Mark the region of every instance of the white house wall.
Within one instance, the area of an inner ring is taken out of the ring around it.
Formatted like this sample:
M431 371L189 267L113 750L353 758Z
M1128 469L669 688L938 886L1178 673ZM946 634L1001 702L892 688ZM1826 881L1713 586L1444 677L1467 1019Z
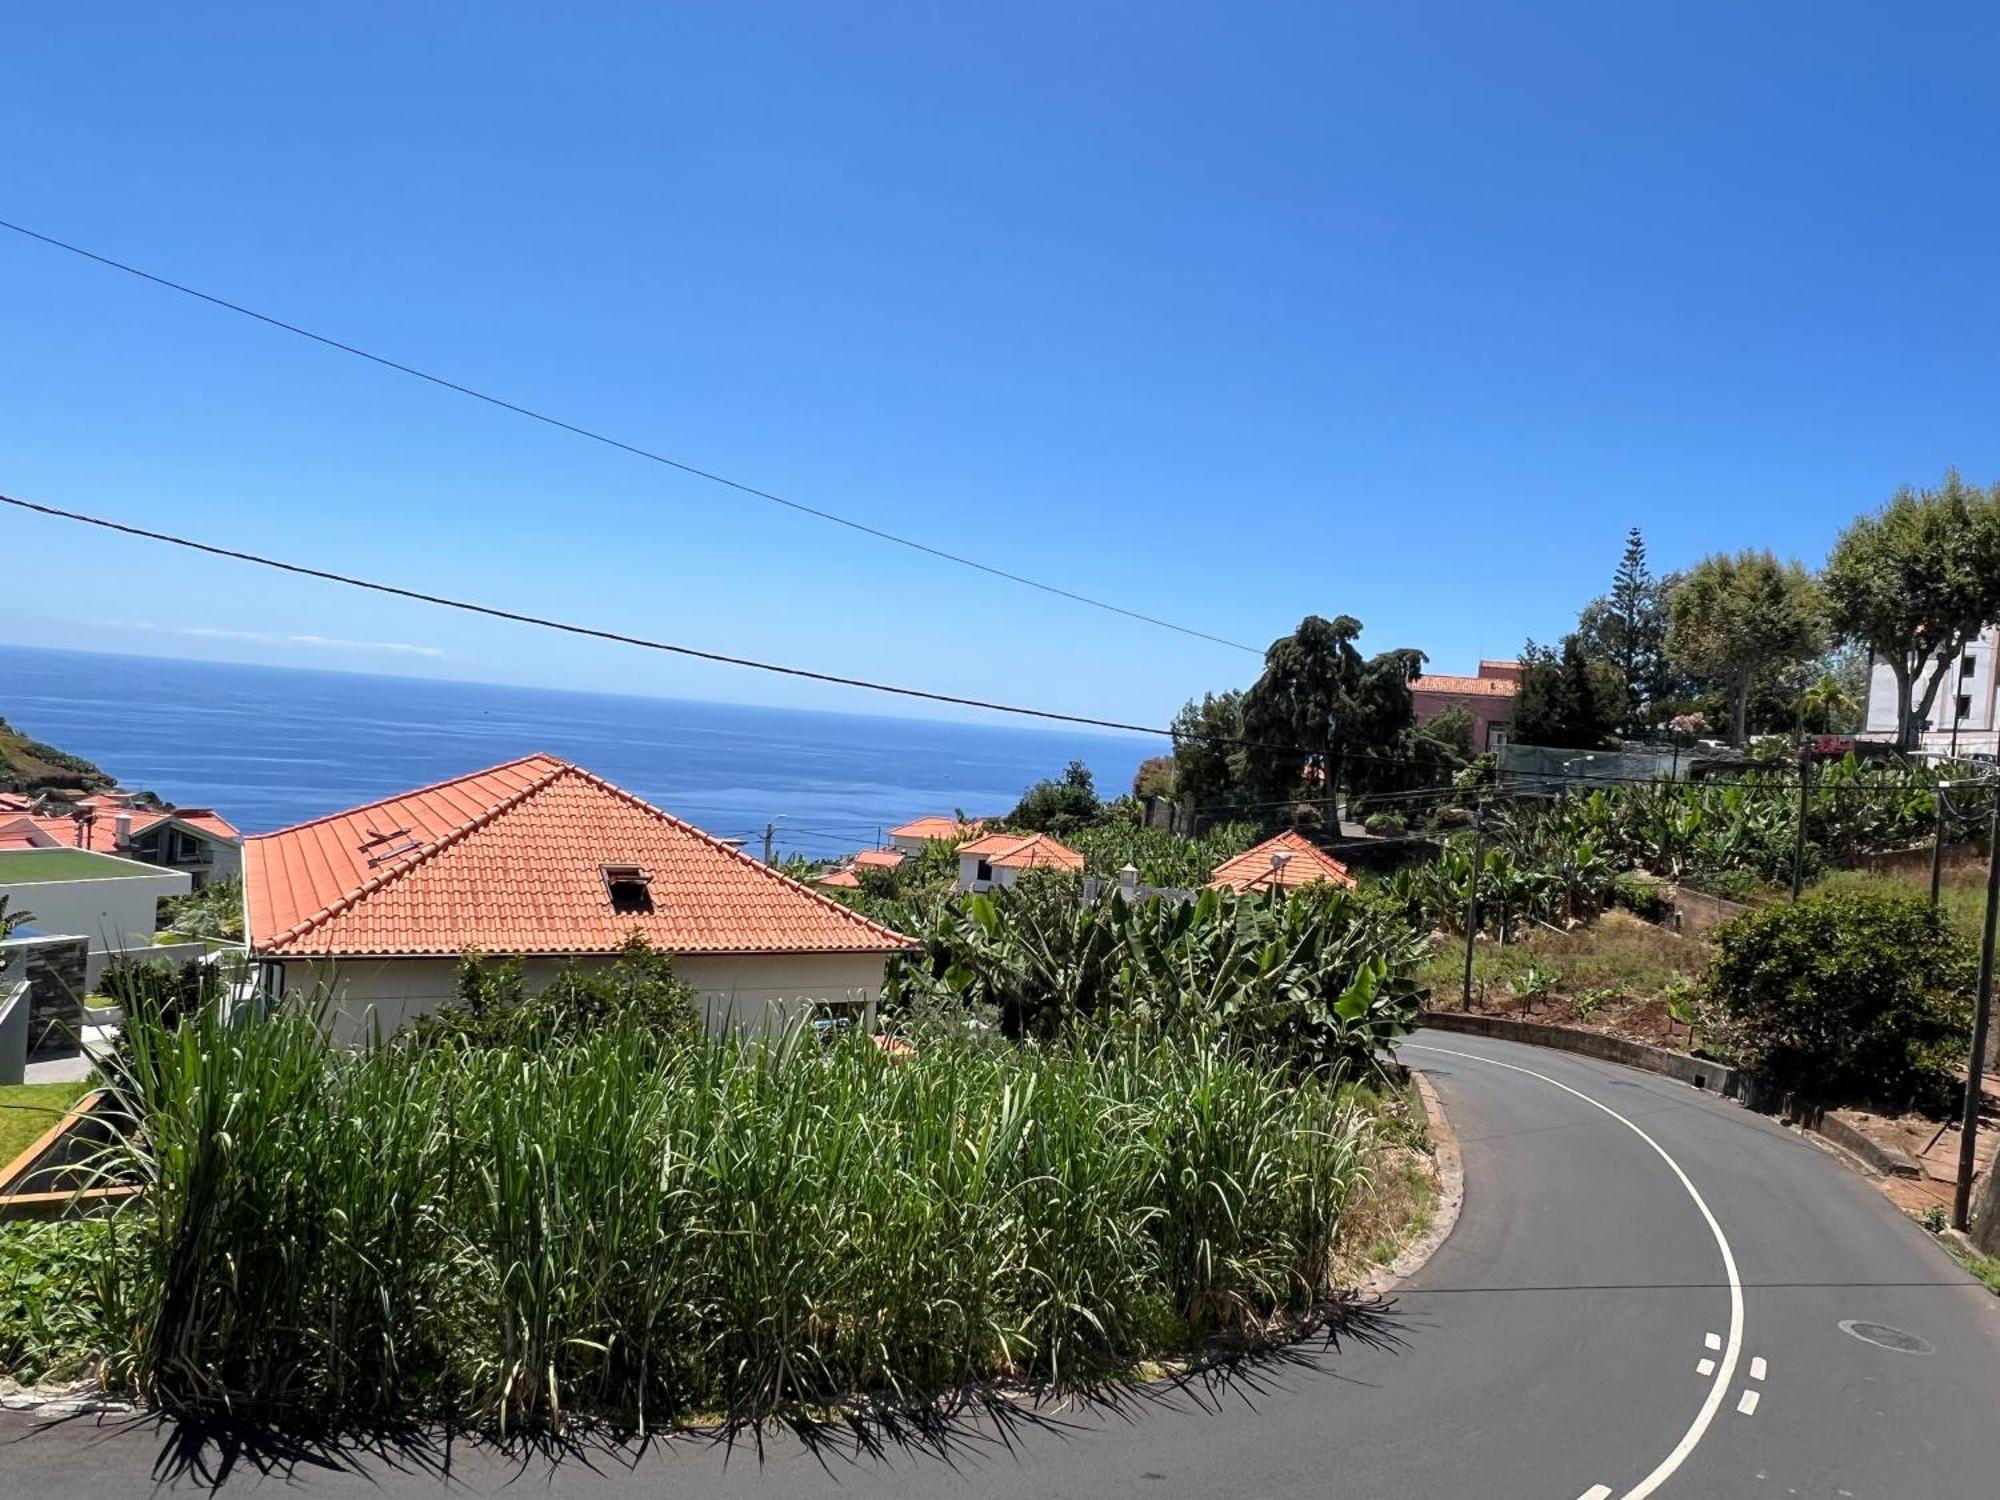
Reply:
M156 923L156 903L160 897L185 894L192 888L189 874L132 865L143 873L112 878L40 881L9 885L0 882L0 893L7 894L11 911L32 913L31 926L48 935L82 935L89 941L88 985L95 986L111 957L128 951L150 949Z
M1954 742L1961 753L1991 753L1996 747L1996 665L2000 665L2000 631L1988 626L1949 668L1931 705L1920 744L1927 750L1948 750ZM1887 663L1877 659L1870 672L1865 733L1890 738L1899 732L1895 675ZM1955 737L1953 720L1959 697L1967 699L1967 713L1957 721ZM1913 683L1913 699L1921 696L1923 682Z
M695 988L708 1029L716 1035L733 1025L752 1031L780 1029L807 1009L820 1004L850 1007L857 1018L871 1024L880 995L885 961L883 955L686 955L675 958L676 974ZM426 958L341 959L283 963L279 986L287 993L316 991L323 984L333 997L333 1038L346 1045L362 1044L378 1025L385 1036L454 999L457 960ZM546 986L559 966L559 959L531 959L524 961L524 979L531 992Z

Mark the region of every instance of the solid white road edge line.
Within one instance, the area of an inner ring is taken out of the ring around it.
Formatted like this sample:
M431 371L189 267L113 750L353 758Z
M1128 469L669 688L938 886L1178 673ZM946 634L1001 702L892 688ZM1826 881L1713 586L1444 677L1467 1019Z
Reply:
M1738 1412L1746 1416L1753 1415L1759 1405L1760 1393L1755 1389L1746 1389L1742 1394L1737 1407Z
M1637 1484L1625 1492L1621 1500L1643 1500L1657 1491L1687 1460L1711 1426L1731 1385L1742 1347L1744 1320L1743 1288L1731 1246L1718 1220L1678 1162L1635 1122L1590 1095L1535 1070L1480 1055L1418 1043L1404 1043L1408 1049L1455 1057L1523 1074L1549 1084L1576 1097L1619 1122L1650 1147L1675 1175L1709 1227L1723 1261L1730 1299L1730 1316L1727 1339L1719 1366L1708 1393L1694 1419L1675 1447Z
M1766 1360L1762 1357L1753 1357L1749 1364L1749 1374L1751 1379L1761 1381L1766 1378L1768 1366Z
M1705 1377L1712 1375L1715 1368L1715 1360L1708 1358L1704 1358L1698 1361L1697 1370L1698 1375Z

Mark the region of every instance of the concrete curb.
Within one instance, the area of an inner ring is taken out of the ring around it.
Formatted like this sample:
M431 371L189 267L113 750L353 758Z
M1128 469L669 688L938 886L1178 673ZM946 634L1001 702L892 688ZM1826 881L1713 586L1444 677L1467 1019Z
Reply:
M1464 1200L1464 1167L1456 1133L1433 1086L1423 1073L1412 1070L1410 1076L1426 1118L1437 1174L1437 1200L1432 1222L1426 1232L1406 1246L1390 1264L1370 1272L1357 1289L1365 1295L1380 1296L1391 1291L1423 1267L1448 1238L1458 1219Z
M1670 1077L1698 1088L1754 1106L1760 1091L1753 1075L1714 1061L1581 1029L1462 1012L1425 1010L1420 1025L1431 1029L1519 1042L1582 1055Z
M1920 1178L1922 1170L1914 1159L1896 1148L1882 1145L1819 1106L1774 1092L1758 1075L1714 1061L1576 1028L1452 1011L1424 1011L1421 1024L1432 1029L1489 1037L1578 1054L1669 1077L1737 1102L1759 1112L1774 1115L1830 1143L1862 1169L1880 1175Z
M1817 1107L1800 1106L1788 1099L1787 1116L1803 1130L1819 1135L1856 1159L1869 1170L1881 1175L1891 1175L1915 1179L1922 1176L1921 1167L1915 1159L1899 1149L1875 1141L1854 1126Z

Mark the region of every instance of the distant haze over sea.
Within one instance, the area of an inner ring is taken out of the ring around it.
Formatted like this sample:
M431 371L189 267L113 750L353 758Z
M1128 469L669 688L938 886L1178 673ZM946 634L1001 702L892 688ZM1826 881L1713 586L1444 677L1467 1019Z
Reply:
M874 845L877 830L925 813L1005 813L1026 785L1082 757L1106 797L1127 791L1138 761L1169 748L1163 740L1017 726L954 723L0 645L0 715L22 732L94 761L128 787L150 789L176 803L213 806L247 832L264 832L540 750L568 759L721 837L761 840L765 823L778 819L778 850L825 856Z

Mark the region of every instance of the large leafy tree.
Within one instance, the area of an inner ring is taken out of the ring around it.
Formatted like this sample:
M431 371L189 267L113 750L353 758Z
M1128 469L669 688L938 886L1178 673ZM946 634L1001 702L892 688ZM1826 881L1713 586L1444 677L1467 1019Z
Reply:
M1713 684L1722 694L1730 715L1730 743L1742 744L1752 690L1762 681L1792 677L1824 647L1825 633L1822 596L1813 579L1797 563L1780 563L1770 552L1751 549L1735 554L1716 554L1704 559L1677 584L1669 598L1668 656L1693 678Z
M1093 775L1082 760L1071 760L1061 777L1041 780L1026 790L1007 820L1010 827L1059 834L1088 824L1099 815L1101 804L1095 790Z
M1425 663L1422 652L1399 648L1365 660L1354 643L1363 630L1360 621L1344 615L1331 620L1309 615L1293 633L1274 642L1267 652L1265 670L1243 697L1244 783L1263 800L1275 801L1294 796L1310 778L1320 782L1320 794L1332 800L1341 784L1343 761L1352 754L1391 756L1415 720L1411 684Z
M1198 700L1190 699L1173 719L1173 784L1176 797L1204 812L1241 804L1241 741L1243 737L1242 692L1233 690L1218 694L1206 693Z
M1585 654L1608 664L1617 674L1625 703L1616 722L1631 730L1656 722L1664 705L1677 696L1677 678L1665 651L1668 617L1666 597L1676 577L1659 578L1651 574L1641 529L1632 527L1609 593L1589 603L1579 615L1577 635Z
M1564 637L1558 649L1527 642L1521 656L1522 671L1512 725L1513 739L1524 744L1562 748L1592 749L1604 746L1629 709L1624 683L1615 666L1591 654L1577 632Z
M1982 626L2000 617L2000 485L1984 492L1951 470L1938 490L1900 490L1880 512L1857 519L1839 538L1828 561L1824 582L1832 628L1843 638L1867 647L1890 668L1896 680L1898 741L1906 749L1914 745L1948 674Z

